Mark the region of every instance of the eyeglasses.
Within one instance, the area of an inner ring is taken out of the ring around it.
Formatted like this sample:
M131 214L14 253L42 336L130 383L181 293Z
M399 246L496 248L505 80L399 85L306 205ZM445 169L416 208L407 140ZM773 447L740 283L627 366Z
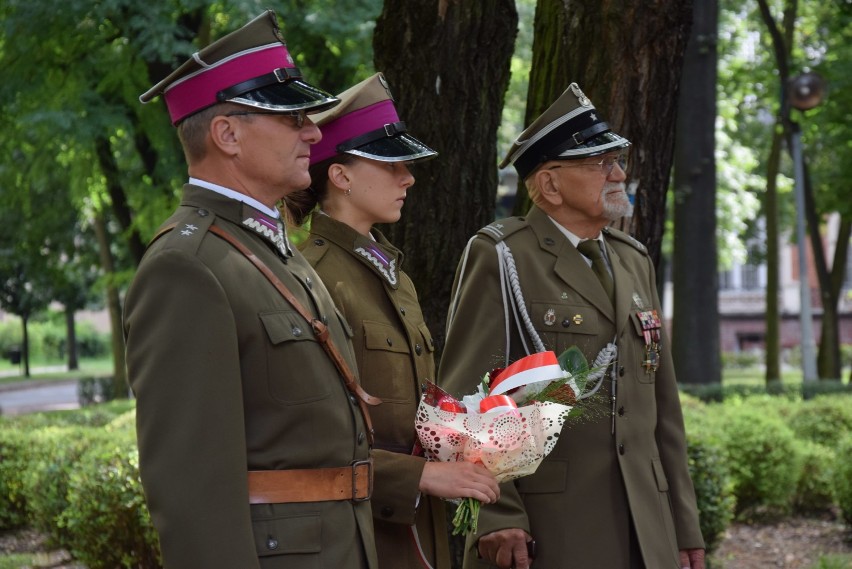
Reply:
M550 170L566 167L595 167L599 169L601 174L605 177L609 177L617 163L622 172L626 172L628 167L628 159L626 154L620 154L615 156L610 156L604 157L600 162L567 162L548 168Z
M298 130L303 127L307 117L306 111L302 110L297 111L280 112L264 111L236 111L224 114L225 117L252 115L265 115L288 116L295 119L295 125Z

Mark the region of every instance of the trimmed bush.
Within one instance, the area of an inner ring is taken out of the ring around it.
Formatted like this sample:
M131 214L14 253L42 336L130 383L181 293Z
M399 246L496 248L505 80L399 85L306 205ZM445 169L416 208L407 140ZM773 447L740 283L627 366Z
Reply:
M17 430L7 428L0 428L0 529L14 529L26 525L28 518L28 509L24 491L23 477L27 469L27 464L29 441L25 434Z
M821 396L805 402L794 409L790 417L790 426L798 438L806 439L833 449L846 434L852 433L852 396L844 395L836 395L834 396Z
M78 468L72 472L68 487L68 507L60 518L68 534L68 548L72 555L92 569L115 569L121 567L137 569L159 568L161 564L157 537L145 504L138 471L138 456L134 432L115 430L112 442L97 441L82 457Z
M802 461L802 469L794 499L794 508L796 512L807 515L821 513L830 510L834 501L833 480L834 464L836 460L834 450L808 440L798 440Z
M835 466L834 475L834 492L837 503L840 508L842 516L847 525L852 527L852 435L848 435L839 442L836 452L838 460Z
M774 516L787 514L790 510L802 467L802 460L799 454L800 449L790 428L768 408L758 409L748 405L725 407L725 429L722 437L729 460L737 504L736 513L740 519L747 520L752 517Z
M705 548L708 553L712 552L720 543L725 531L734 517L735 500L732 491L732 482L729 470L725 462L724 452L722 448L710 442L706 438L695 433L687 432L688 458L689 471L694 485L699 513L700 528L705 542Z
M23 474L23 485L32 527L46 534L53 545L65 547L67 534L62 529L61 517L68 506L67 493L71 473L77 469L80 456L98 440L106 440L115 436L103 429L96 429L84 427L49 427L34 432L29 435L28 467Z

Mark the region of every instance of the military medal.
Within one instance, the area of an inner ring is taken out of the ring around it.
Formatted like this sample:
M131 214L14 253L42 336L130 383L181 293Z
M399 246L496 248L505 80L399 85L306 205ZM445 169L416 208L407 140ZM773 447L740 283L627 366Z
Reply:
M554 308L548 308L544 316L544 324L548 326L552 326L556 320L556 316Z
M641 310L636 313L641 325L645 342L644 359L642 363L647 374L654 372L658 369L661 345L661 333L662 323L656 310Z

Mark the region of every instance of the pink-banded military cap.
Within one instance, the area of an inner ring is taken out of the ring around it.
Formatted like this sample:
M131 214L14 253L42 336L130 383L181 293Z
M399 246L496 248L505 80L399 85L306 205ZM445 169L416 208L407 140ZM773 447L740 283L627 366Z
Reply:
M515 142L499 166L503 169L510 164L514 165L521 179L525 179L530 174L542 163L552 160L563 160L580 159L605 153L630 146L630 142L611 130L590 101L576 83L571 83L555 102L524 130Z
M438 156L436 152L406 132L406 124L399 120L387 82L380 72L339 94L340 104L311 118L322 131L322 139L311 147L311 165L315 164L340 154L349 154L385 162L413 162L425 160Z
M275 112L290 113L295 111L318 112L337 104L338 100L328 93L305 82L295 64L280 33L275 12L268 10L241 28L223 37L197 52L167 77L140 96L140 101L146 103L163 94L173 124L216 103L229 102Z

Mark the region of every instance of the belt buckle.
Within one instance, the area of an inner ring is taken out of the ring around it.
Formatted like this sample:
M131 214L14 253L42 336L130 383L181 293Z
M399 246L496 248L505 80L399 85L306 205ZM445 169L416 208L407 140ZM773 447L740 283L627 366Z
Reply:
M371 497L373 486L373 462L371 458L353 461L351 464L352 499L353 502L361 502L368 501ZM362 497L358 496L357 482L358 476L358 466L367 465L368 487L366 496Z

